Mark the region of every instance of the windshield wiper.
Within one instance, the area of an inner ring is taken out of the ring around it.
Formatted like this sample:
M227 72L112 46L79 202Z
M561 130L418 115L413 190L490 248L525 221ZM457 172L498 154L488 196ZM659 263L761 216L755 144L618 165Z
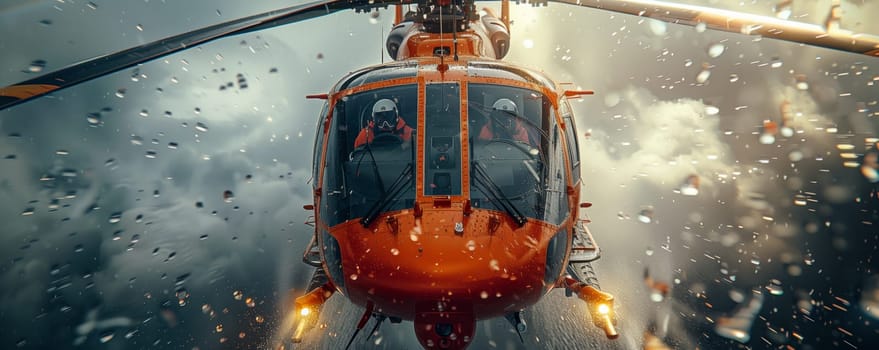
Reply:
M368 227L372 221L374 221L387 205L394 200L410 185L414 183L412 174L413 168L412 163L409 163L398 176L390 187L379 200L379 201L368 210L366 214L360 221L363 227Z
M483 165L478 161L473 161L471 166L476 182L479 186L476 186L481 192L492 200L498 203L505 212L521 227L527 222L527 218L523 215L521 213L508 197L506 197L498 186L498 185L493 182L486 172Z

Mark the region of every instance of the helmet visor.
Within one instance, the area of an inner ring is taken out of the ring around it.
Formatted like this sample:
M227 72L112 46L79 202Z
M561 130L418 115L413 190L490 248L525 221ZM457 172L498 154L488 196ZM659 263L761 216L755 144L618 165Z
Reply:
M397 122L397 115L395 110L390 110L388 111L376 112L374 115L374 119L375 125L378 129L386 131L393 130Z

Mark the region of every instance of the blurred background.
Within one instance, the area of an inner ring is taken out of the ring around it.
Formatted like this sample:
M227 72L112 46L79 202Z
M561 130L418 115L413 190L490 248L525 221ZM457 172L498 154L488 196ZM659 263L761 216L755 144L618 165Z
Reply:
M525 315L530 327L522 343L505 319L480 322L473 348L525 349L542 348L726 348L869 349L879 346L879 280L877 254L879 104L879 59L749 36L717 32L564 5L534 6L512 6L512 49L505 60L544 71L553 79L597 92L574 104L584 165L584 200L595 204L587 211L603 254L595 266L603 289L615 294L622 337L611 343L593 327L581 302L554 290ZM299 259L312 234L303 205L310 204L311 150L320 103L303 96L326 91L350 70L389 61L383 44L394 17L391 9L365 15L347 11L274 29L219 40L70 88L0 112L0 257L0 348L212 349L219 348L271 348L289 293L301 293L312 273ZM0 86L5 86L88 59L212 24L295 4L282 1L133 0L103 1L8 1L0 5ZM832 1L715 1L690 3L823 25ZM347 342L363 310L335 296L302 347L337 349ZM384 325L369 340L361 333L354 348L398 349L418 346L410 323ZM842 29L879 35L879 25L869 15L879 13L879 2L843 0Z

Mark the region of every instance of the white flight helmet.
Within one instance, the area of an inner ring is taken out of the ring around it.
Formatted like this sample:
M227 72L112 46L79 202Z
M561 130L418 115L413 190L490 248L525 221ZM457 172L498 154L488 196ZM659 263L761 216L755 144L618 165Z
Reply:
M500 98L493 103L492 109L512 113L517 113L517 107L515 103L511 100L506 98Z
M389 99L381 99L374 104L372 112L372 116L376 127L382 130L388 131L392 130L396 127L398 115L396 103Z

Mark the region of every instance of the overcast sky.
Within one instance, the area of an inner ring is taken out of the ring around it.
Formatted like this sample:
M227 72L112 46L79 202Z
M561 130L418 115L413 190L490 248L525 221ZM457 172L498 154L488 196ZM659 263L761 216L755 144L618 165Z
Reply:
M592 230L605 252L596 266L603 288L616 295L624 348L639 348L644 330L659 322L658 336L683 347L728 347L735 343L717 334L713 323L755 300L763 300L751 348L783 344L815 348L848 342L866 349L877 336L876 321L861 306L879 302L870 293L876 284L876 233L870 224L877 214L876 186L855 167L844 167L841 153L855 153L857 163L874 148L868 141L877 136L878 60L873 58L727 33L701 32L692 28L556 4L545 8L513 6L512 47L507 60L542 70L558 81L597 91L574 105L584 166L584 200L592 202ZM304 100L306 94L326 92L344 73L388 59L381 51L393 15L385 10L376 21L354 11L204 45L0 112L0 178L2 237L0 275L2 347L42 348L53 345L118 348L164 347L189 348L263 344L274 329L287 288L304 288L311 271L298 261L310 234L302 204L310 203L310 154L319 102ZM33 63L48 72L72 63L188 30L290 4L280 1L75 1L21 1L0 6L0 31L14 34L0 37L0 84L6 85L33 77ZM569 347L596 336L588 322L565 321L584 316L581 305L554 291L528 315L531 327L524 346L511 336L504 320L481 325L477 344L506 348ZM332 349L346 340L360 311L334 299L329 310L352 321L339 323L330 314L308 344ZM879 12L879 4L843 1L843 28L879 35L879 25L865 15ZM761 144L764 120L781 123L781 104L788 100L795 134ZM383 334L368 346L396 349L413 340L411 325L383 325ZM792 19L821 23L831 2L794 2ZM713 6L772 16L773 2L714 1ZM673 284L672 297L656 303L642 280L645 267L655 279ZM846 310L809 307L814 322L805 321L802 302L836 304ZM699 179L699 194L682 195L681 184L692 175ZM638 219L641 213L651 213L649 224ZM782 294L768 293L777 284Z

